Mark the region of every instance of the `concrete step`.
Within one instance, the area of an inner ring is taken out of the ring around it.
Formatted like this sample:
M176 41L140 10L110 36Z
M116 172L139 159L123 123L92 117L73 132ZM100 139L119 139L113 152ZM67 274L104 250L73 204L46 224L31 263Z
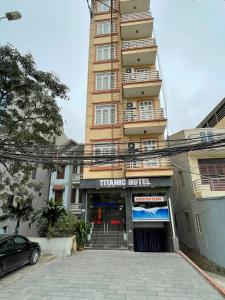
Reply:
M127 249L127 248L126 244L117 244L119 245L115 244L90 244L90 249L100 249L98 250L103 249L101 250L108 249Z

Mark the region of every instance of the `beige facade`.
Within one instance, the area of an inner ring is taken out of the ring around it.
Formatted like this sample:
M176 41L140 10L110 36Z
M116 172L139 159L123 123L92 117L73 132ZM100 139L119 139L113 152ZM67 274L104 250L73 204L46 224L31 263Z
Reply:
M164 133L167 123L164 111L161 106L159 96L161 88L161 81L159 73L156 68L157 45L153 35L153 19L150 12L149 0L115 0L112 14L107 7L112 1L103 1L107 6L97 1L92 1L93 16L90 22L90 36L89 55L88 88L86 111L85 154L94 156L98 153L108 154L112 149L101 150L101 144L113 144L113 153L128 153L131 146L139 153L164 146ZM172 171L168 159L149 159L143 161L113 164L108 163L98 164L93 164L84 168L84 179L114 178L172 176Z

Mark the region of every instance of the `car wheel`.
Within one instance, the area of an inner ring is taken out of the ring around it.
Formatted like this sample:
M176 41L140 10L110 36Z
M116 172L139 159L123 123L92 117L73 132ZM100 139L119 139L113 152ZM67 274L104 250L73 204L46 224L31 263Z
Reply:
M34 250L32 253L30 260L30 263L31 265L36 264L39 258L40 254L38 250Z

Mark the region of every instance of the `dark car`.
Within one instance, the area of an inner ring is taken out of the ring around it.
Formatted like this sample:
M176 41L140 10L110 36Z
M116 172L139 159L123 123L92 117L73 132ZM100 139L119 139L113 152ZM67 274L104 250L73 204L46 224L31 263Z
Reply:
M20 235L6 234L0 234L0 277L5 274L22 266L26 264L34 264L38 261L41 251L39 244L31 241L25 237Z

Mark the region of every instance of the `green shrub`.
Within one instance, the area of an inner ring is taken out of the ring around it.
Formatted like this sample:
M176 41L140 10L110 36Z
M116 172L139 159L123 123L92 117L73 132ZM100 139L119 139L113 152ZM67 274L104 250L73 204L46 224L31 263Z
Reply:
M84 246L87 241L87 237L90 232L90 225L83 220L84 219L79 219L77 223L76 234L76 238L78 246Z
M70 214L65 214L60 217L59 218L55 223L53 227L49 228L48 233L48 238L57 237L69 237L75 235L76 233L78 219L76 217L69 213Z

